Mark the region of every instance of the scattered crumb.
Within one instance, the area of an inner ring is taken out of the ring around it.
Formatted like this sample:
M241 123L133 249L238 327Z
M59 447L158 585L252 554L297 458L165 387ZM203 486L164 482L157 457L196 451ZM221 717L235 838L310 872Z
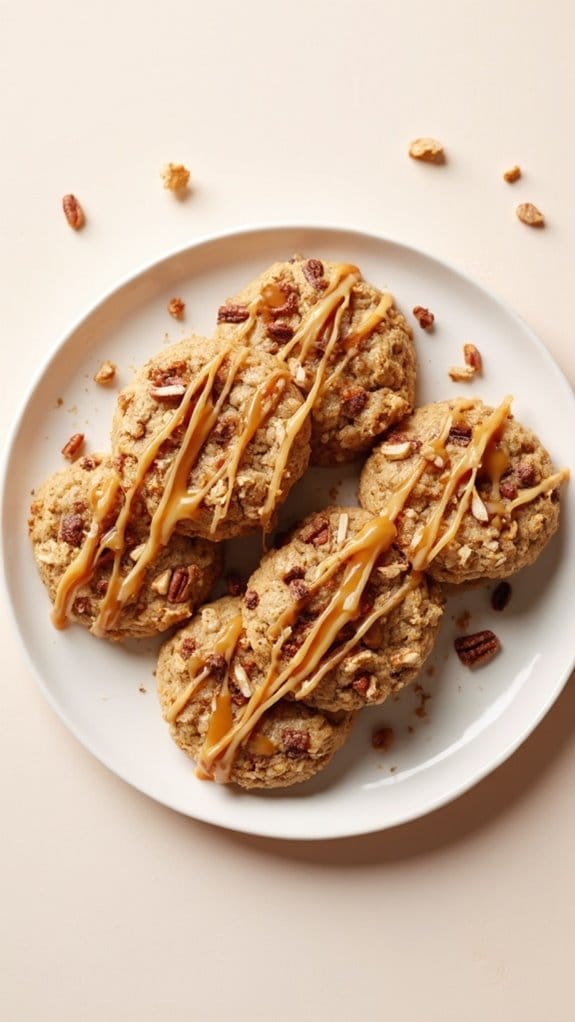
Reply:
M425 673L428 677L433 678L436 670L434 665L429 665L426 669Z
M330 499L333 503L337 503L338 491L338 487L334 485L328 491Z
M185 302L179 297L173 297L169 302L167 306L167 310L172 317L177 320L182 320L184 316L185 306Z
M476 371L471 365L458 366L452 367L448 370L449 377L455 382L470 382L476 374Z
M182 191L188 187L190 176L190 171L182 164L175 164L170 162L163 167L161 174L164 184L164 188L174 191Z
M93 380L98 384L105 385L113 381L116 375L117 367L113 362L106 360L101 365L93 377Z
M457 627L462 630L466 630L469 626L471 619L471 614L469 610L465 609L460 616L455 619L455 623Z
M397 769L397 767L395 766L390 766L389 769L390 773L394 773Z
M545 220L543 215L537 207L533 203L520 203L516 208L516 214L520 221L532 227L543 227L545 224Z
M470 343L465 343L463 347L465 365L472 367L477 374L482 374L483 365L481 353L475 345Z
M418 705L415 709L415 714L421 719L427 718L427 712L426 705L427 701L431 699L431 694L424 690L421 684L418 683L412 687L419 701Z
M138 688L139 692L144 693L144 694L148 692L147 691L146 687L142 684L140 684Z
M444 148L440 142L435 139L428 137L419 138L411 142L408 152L410 157L417 160L439 164L444 162L445 158Z
M385 752L389 750L393 744L395 736L392 728L388 727L382 727L372 732L371 744L374 749L381 750Z
M64 401L62 397L58 397L56 401L56 406L58 407L62 407L64 403Z
M80 433L74 433L61 450L62 455L69 461L73 461L79 454L84 446L85 438L84 434Z
M515 165L508 170L504 172L503 177L504 180L509 183L513 183L517 181L521 176L521 168L517 165Z
M412 310L414 315L422 329L429 331L433 328L435 317L433 313L427 308L417 305Z
M413 734L415 733L415 729L412 725L408 725L407 730L409 734Z
M491 606L496 611L503 611L510 601L512 594L512 588L509 582L503 581L496 586L491 595Z
M67 221L70 227L74 230L80 230L85 224L85 215L77 197L70 193L65 195L62 200L62 207Z

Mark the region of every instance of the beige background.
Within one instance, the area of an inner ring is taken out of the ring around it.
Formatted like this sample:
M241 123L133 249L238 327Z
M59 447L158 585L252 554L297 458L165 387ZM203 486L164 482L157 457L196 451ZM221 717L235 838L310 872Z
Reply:
M104 291L139 265L206 232L265 220L331 222L382 232L452 261L490 287L527 319L574 381L573 268L575 262L573 4L532 0L344 2L338 0L224 3L165 0L146 15L142 4L101 0L87 11L70 0L20 5L1 0L1 30L2 390L0 429L5 436L37 365L64 330ZM569 687L534 735L509 762L460 801L419 822L366 839L297 845L231 835L177 816L137 794L101 767L65 730L37 691L4 611L0 617L2 661L1 711L0 1012L7 1022L180 1019L332 1020L392 1018L409 1022L572 1019L575 823L573 811L575 689ZM159 168L169 158L191 166L196 188L187 202L178 203L160 187ZM420 134L436 135L446 144L450 160L444 168L418 166L406 158L407 142ZM59 200L69 190L82 198L90 224L77 236L64 223ZM514 204L534 200L549 217L545 232L531 231L514 219ZM518 160L525 176L515 187L502 183L501 171Z

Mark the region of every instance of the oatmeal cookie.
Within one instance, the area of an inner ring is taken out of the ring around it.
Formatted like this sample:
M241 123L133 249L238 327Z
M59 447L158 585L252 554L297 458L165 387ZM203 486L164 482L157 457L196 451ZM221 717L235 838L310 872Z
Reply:
M159 512L168 529L174 527L184 535L201 535L215 541L235 537L271 524L275 512L308 466L310 426L304 417L293 425L304 402L283 364L269 353L229 345L226 341L192 337L167 348L148 361L119 396L112 431L112 447L124 487L129 488L140 478L139 490L151 515Z
M380 513L390 498L424 461L423 471L413 487L398 518L398 541L417 568L420 559L425 560L426 527L434 523L435 538L429 550L430 562L423 565L438 580L457 584L482 579L505 578L534 561L556 530L559 522L559 484L568 476L565 471L556 474L550 456L532 431L509 416L509 399L495 411L476 399L458 399L422 406L402 422L371 455L363 468L359 489L360 504L374 514ZM447 503L442 514L440 504L443 499Z
M98 619L110 582L114 560L112 550L105 550L91 572L70 590L69 607L58 610L55 623L63 625L67 619L114 640L154 635L188 619L198 605L206 599L221 570L222 556L217 546L205 540L174 536L147 567L140 587L121 609L112 627L103 632L98 629ZM94 499L117 479L109 456L94 454L83 458L47 479L36 491L30 510L29 529L35 559L52 603L56 602L60 584L67 570L86 550L87 538L95 526ZM141 505L134 508L126 529L124 551L121 558L120 575L124 579L137 563L138 554L149 533L149 518ZM113 528L122 504L122 495L119 489L101 523L101 536Z
M378 522L363 509L332 507L309 516L292 534L284 546L267 554L250 579L243 599L245 631L258 663L267 663L275 646L279 654L279 666L283 669L307 644L322 654L294 695L311 705L328 710L357 710L366 705L382 703L390 694L398 691L415 678L432 649L440 624L443 602L439 587L423 575L411 571L407 557L392 543L393 531L384 525L382 533L377 531ZM349 573L359 568L365 573L356 606L350 608L354 587ZM360 564L354 547L370 527L376 542L365 542L366 557ZM321 620L332 632L321 649L322 639L317 631ZM324 674L309 692L305 685L316 671ZM329 563L334 561L332 574L321 574ZM373 622L363 635L362 628L373 616ZM377 616L387 603L387 611ZM335 657L335 665L325 669Z
M412 409L414 401L416 362L411 330L394 305L392 297L363 280L357 267L320 260L297 257L289 261L276 263L219 308L217 335L276 354L286 362L295 382L312 404L312 461L317 464L351 461L371 448L375 439Z
M234 633L234 622L241 630L241 600L227 596L204 606L189 623L164 644L160 652L156 674L158 692L162 710L176 744L195 760L201 759L202 749L209 732L220 734L217 705L225 686L229 692L225 702L228 725L237 722L251 695L264 678L243 633ZM238 747L226 779L244 788L263 788L284 787L307 780L324 767L344 742L350 730L353 718L350 714L326 714L303 705L282 699L267 709L245 741ZM231 628L231 639L226 639L226 630ZM227 647L229 651L227 658L223 651ZM194 678L200 679L194 689Z

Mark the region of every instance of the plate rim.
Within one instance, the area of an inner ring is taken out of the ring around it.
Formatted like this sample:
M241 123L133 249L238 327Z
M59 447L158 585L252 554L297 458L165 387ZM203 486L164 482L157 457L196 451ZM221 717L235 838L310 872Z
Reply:
M103 290L59 336L37 368L18 405L16 415L8 432L0 460L0 503L2 548L6 544L7 486L15 443L31 400L48 368L72 337L94 314L123 289L158 267L204 246L249 235L267 236L277 233L298 231L350 236L390 246L426 259L460 279L485 297L526 332L560 385L565 399L575 405L575 392L567 376L543 341L524 318L494 292L459 267L423 248L378 232L343 224L303 222L299 219L292 221L250 223L205 234L144 261L114 284ZM155 796L115 767L111 767L88 739L80 734L45 682L32 657L20 626L12 600L6 559L2 557L1 585L11 621L30 672L48 704L75 739L109 771L155 802L192 819L238 833L250 834L273 840L338 840L381 832L424 817L455 800L478 784L502 765L530 736L560 696L575 666L575 645L567 666L559 675L538 712L504 747L469 778L455 783L435 798L429 799L424 810L415 809L397 813L389 822L359 823L324 834L322 827L293 832L275 827L272 832L252 821L243 826L235 822L224 822L207 807L200 807L200 811L188 812L169 798Z

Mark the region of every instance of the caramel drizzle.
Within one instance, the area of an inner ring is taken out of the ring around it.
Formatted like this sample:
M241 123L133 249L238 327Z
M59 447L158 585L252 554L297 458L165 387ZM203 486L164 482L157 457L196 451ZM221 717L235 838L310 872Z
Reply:
M187 667L191 679L187 687L174 702L165 716L168 723L173 724L188 704L193 695L198 691L210 673L210 668L205 666L204 658L196 655L191 657ZM213 653L225 656L228 668L235 651L242 629L242 617L239 613L225 623L214 644ZM214 725L214 734L219 726Z
M322 386L321 393L328 392L347 367L349 363L356 355L362 341L374 331L385 318L394 304L394 299L392 293L386 292L382 296L376 308L372 309L355 330L349 333L344 340L345 355L337 364Z

